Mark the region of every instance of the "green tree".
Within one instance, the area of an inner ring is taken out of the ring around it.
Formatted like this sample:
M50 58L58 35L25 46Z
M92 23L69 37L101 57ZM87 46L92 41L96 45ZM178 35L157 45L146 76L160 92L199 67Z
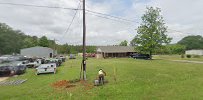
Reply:
M34 46L38 46L39 42L38 44L38 37L36 36L32 36L32 42Z
M185 45L187 50L194 49L203 49L203 37L199 35L195 36L188 36L183 38L183 39L178 42L178 44Z
M173 44L165 46L168 48L170 54L184 54L185 50L186 47L184 45L176 44Z
M57 52L61 54L69 54L71 52L68 51L68 47L69 45L67 43L62 45L57 45Z
M171 42L171 38L170 38L165 34L167 31L167 27L166 27L162 16L160 15L161 9L157 8L149 7L147 7L147 11L146 12L142 17L142 22L140 26L138 27L137 32L138 33L135 37L131 42L131 45L136 46L137 46L136 49L137 49L141 52L147 53L151 56L154 52L162 46L162 45L167 44Z
M39 41L39 46L45 47L49 47L49 43L50 43L46 36L44 36L40 38Z
M176 44L171 44L167 45L161 47L163 48L159 48L161 49L155 51L156 54L184 54L185 50L185 46L184 45Z
M87 46L86 51L88 53L95 53L96 51L96 46Z
M3 23L0 23L0 55L6 54L19 53L20 49L25 48L33 47L34 46L38 46L49 47L54 49L55 48L57 49L58 53L64 54L77 53L82 52L82 45L70 45L66 44L60 45L55 43L55 41L49 39L48 40L46 36L39 38L36 36L32 36L26 35L22 32L19 30L14 30L9 26ZM92 53L95 52L96 47L94 46L87 46L87 51L88 53Z
M119 45L122 46L127 46L128 44L127 40L122 41Z
M8 54L15 53L19 53L20 49L23 48L23 45L24 35L25 37L24 33L18 30L14 30L9 26L3 23L0 23L0 54Z

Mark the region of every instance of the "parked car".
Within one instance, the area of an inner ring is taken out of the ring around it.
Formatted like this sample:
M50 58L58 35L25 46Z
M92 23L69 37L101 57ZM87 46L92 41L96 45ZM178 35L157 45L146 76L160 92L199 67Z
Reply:
M61 66L62 62L61 60L53 58L49 58L51 59L46 59L44 64L46 64L55 63L57 67Z
M55 63L52 63L48 64L42 64L38 67L36 69L36 75L38 75L44 73L54 73L55 75L56 71L56 64Z
M148 54L141 54L135 53L137 54L133 54L129 57L131 57L135 59L150 59L150 55Z
M0 77L3 76L7 76L11 75L11 71L12 71L9 66L0 66Z
M96 57L96 54L94 53L90 55L92 56L90 57Z
M26 72L26 67L27 66L23 65L22 61L14 61L10 62L7 62L0 65L0 76L5 76L18 75L22 74Z
M26 66L22 65L18 65L20 66L14 66L13 70L14 68L14 74L16 75L20 75L26 72Z
M56 58L59 65L60 67L63 62L63 59L61 58Z
M70 59L76 59L76 56L74 54L70 54L69 60Z
M0 60L5 61L9 61L7 60L12 59L12 55L2 55L1 57L0 55Z
M14 61L22 61L26 60L26 57L19 55L4 55L0 57L0 60L5 61L11 61L9 62Z
M41 59L35 59L33 60L33 59L28 61L30 62L25 65L29 68L36 68L41 65L42 61Z
M58 57L62 59L62 62L65 62L66 61L66 57L62 56Z
M11 69L13 72L13 74L18 75L25 73L26 69L26 64L22 61L14 61L9 63L12 63L10 64L11 68Z
M28 68L36 68L39 64L36 62L29 62L27 65Z

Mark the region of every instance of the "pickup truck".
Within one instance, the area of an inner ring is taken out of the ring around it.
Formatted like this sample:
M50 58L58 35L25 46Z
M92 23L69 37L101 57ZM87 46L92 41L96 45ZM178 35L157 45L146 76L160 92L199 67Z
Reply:
M55 75L56 71L56 63L50 63L48 64L42 64L38 67L36 69L36 75L38 75L44 73L54 73Z

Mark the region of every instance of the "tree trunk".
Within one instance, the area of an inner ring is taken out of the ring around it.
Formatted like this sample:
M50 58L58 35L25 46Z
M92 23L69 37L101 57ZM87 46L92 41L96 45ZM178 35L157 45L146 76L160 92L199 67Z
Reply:
M151 49L149 53L150 59L151 61L152 58L152 53Z

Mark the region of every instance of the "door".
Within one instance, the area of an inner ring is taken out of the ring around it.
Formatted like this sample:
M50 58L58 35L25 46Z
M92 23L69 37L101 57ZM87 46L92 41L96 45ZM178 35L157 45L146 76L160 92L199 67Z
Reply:
M50 58L54 57L53 56L52 52L51 54L50 52Z

